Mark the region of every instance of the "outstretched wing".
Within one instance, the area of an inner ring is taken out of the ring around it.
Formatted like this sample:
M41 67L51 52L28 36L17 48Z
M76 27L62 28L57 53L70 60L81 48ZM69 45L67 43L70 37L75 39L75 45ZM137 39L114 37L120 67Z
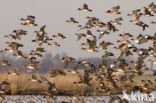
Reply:
M83 9L88 9L88 5L86 4L84 4L83 7Z

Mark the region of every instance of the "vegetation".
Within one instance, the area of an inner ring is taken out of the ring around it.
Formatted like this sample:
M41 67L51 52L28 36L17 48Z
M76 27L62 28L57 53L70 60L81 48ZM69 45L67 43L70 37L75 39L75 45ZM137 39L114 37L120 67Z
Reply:
M93 74L91 74L91 77L92 79L90 83L92 84L89 86L88 86L85 84L74 84L74 82L78 80L78 74L73 74L69 72L68 75L64 76L63 75L59 75L55 77L51 78L52 77L48 74L35 74L39 79L41 75L45 77L51 82L55 83L56 87L58 90L56 93L56 95L75 95L88 96L92 95L93 96L101 96L105 95L116 94L121 93L121 91L115 88L112 88L111 93L109 92L102 91L97 89L98 85L98 84L95 77L97 77ZM6 87L10 94L15 95L20 95L18 94L25 95L43 95L48 93L48 88L47 84L44 83L34 82L30 80L31 78L31 74L21 74L18 76L8 75L10 74L5 73L1 73L0 76L0 81L4 81L7 80L10 84L8 88L8 86L4 87L5 89ZM130 85L140 85L140 81L143 80L150 80L153 82L153 86L152 89L155 90L156 88L156 80L155 82L156 77L154 76L136 76L134 79L134 83L130 83ZM130 90L133 88L126 88Z

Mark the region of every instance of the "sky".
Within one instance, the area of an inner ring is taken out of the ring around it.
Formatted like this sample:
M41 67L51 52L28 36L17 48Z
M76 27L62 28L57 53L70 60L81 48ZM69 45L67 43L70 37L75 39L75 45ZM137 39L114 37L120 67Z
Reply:
M49 35L50 36L57 33L61 33L65 35L68 39L60 40L54 40L57 41L60 45L61 43L61 47L50 47L46 45L42 45L47 49L48 52L53 53L53 55L64 52L68 54L68 55L76 58L83 57L100 57L105 52L101 51L98 53L92 53L85 51L79 49L81 48L80 44L86 41L85 38L79 41L77 41L77 36L76 38L75 33L85 33L86 31L87 30L82 30L80 31L76 24L71 24L64 22L71 17L73 17L82 24L83 24L87 21L86 16L92 16L96 17L100 19L100 21L106 22L114 19L117 17L123 17L124 21L122 21L122 25L120 26L115 26L121 31L113 33L112 34L108 36L104 36L102 40L114 42L118 39L118 34L126 32L128 32L136 36L140 33L147 34L154 34L156 31L156 25L150 24L150 21L155 20L156 22L156 17L143 17L140 19L151 26L144 33L141 28L137 26L132 23L127 22L130 20L132 20L136 18L126 16L127 14L132 12L132 10L143 8L145 6L147 7L153 1L156 5L156 0L1 0L0 3L0 49L4 49L6 47L5 44L6 41L12 41L3 37L3 36L10 33L15 29L23 29L28 31L28 33L26 37L25 35L21 41L19 41L19 42L24 44L23 51L28 53L31 49L35 49L37 46L38 48L37 44L31 42L32 39L35 39L35 34L33 33L35 30L39 30L40 26L46 25L46 31ZM26 18L27 15L32 15L36 17L36 23L39 25L36 27L25 27L20 25L21 21L19 20L22 18ZM116 15L106 14L105 12L109 9L110 9L114 6L118 6L116 5L120 5L120 11L123 13L120 15ZM93 10L93 12L82 12L77 10L77 9L82 7L84 3L88 4L89 8ZM119 55L117 51L112 49L111 50L112 46L107 50ZM98 35L99 34L95 33L95 29L92 29L93 33L98 36ZM143 47L150 45L150 43L149 43L142 46Z

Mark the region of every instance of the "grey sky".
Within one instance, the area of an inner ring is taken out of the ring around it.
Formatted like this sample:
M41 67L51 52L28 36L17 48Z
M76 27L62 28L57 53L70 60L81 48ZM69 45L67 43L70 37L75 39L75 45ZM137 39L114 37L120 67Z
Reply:
M122 16L124 20L122 23L124 25L120 26L116 26L120 31L104 37L102 40L110 41L116 41L118 33L119 34L125 32L129 32L135 35L140 34L138 33L143 33L141 27L136 26L132 23L127 22L130 20L135 18L131 17L127 17L126 15L135 9L142 8L143 6L147 6L152 2L156 3L156 0L1 0L0 3L0 37L0 49L2 49L6 46L3 46L6 41L9 41L9 39L4 39L4 35L11 33L14 29L19 29L21 28L25 30L28 30L28 36L24 36L24 37L21 41L25 46L23 50L27 52L31 49L37 46L35 43L31 43L30 41L35 38L35 33L34 35L33 31L38 30L41 26L46 25L46 30L49 35L55 34L57 33L61 33L68 37L67 39L63 40L55 40L62 45L62 46L58 48L54 47L48 47L47 45L43 45L48 49L48 51L54 54L58 53L65 52L70 56L77 57L89 57L93 56L94 57L98 57L102 55L103 53L102 51L98 53L89 53L85 51L80 50L80 44L86 40L84 39L82 40L77 42L76 40L77 38L74 34L78 32L86 32L86 30L78 31L78 29L77 25L73 24L69 24L65 22L65 21L71 17L73 17L82 24L84 24L87 19L84 17L89 16L93 16L98 17L101 21L106 22L117 17L118 17ZM28 15L32 15L36 16L36 23L40 26L34 27L24 27L20 25L20 18L24 18ZM114 15L106 14L105 11L109 9L113 6L118 6L116 5L120 5L120 11L123 13L120 15ZM89 8L93 10L94 11L90 13L77 11L77 8L82 7L84 3L88 4ZM153 34L156 30L156 26L151 24L150 23L150 28L147 29L144 33L146 33ZM156 17L144 17L140 19L146 22L145 23L149 24L152 19L156 21Z

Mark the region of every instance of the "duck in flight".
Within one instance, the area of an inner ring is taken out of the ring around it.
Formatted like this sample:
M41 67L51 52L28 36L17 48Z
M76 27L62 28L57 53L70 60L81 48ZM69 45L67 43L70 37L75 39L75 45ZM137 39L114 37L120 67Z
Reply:
M89 9L87 4L85 4L84 3L83 8L78 8L79 11L90 12L93 10Z
M28 15L26 19L22 18L21 17L21 21L23 21L25 22L20 24L22 25L27 26L37 26L37 24L35 22L35 16L29 15Z
M111 10L107 10L106 13L113 14L121 14L121 12L119 12L120 6L118 5L119 6L112 7L112 9Z
M75 24L80 23L77 21L72 17L69 18L71 19L65 21L68 23Z

